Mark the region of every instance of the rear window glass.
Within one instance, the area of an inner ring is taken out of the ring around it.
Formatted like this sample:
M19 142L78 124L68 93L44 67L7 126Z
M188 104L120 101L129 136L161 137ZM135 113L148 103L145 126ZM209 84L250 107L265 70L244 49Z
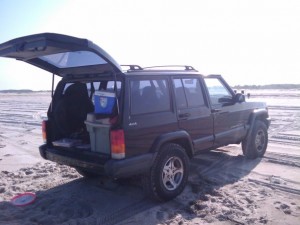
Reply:
M131 94L131 114L133 115L149 113L168 111L170 111L170 98L168 85L166 80L162 79L152 79L150 80L133 80L130 82Z
M93 65L106 64L107 62L95 53L87 51L77 51L73 52L69 52L53 54L39 57L40 59L49 63L59 68L65 68L76 67Z

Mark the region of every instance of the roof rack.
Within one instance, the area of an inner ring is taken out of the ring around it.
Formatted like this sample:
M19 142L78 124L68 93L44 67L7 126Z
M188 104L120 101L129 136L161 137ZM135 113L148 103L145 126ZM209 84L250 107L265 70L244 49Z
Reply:
M184 65L164 65L162 66L157 66L145 67L143 68L144 70L157 68L159 69L160 68L174 68L178 67L177 68L182 68L183 66L184 70L195 70L192 66ZM182 69L178 69L180 70Z
M141 66L137 65L119 65L122 67L129 67L128 71L140 70L144 70L143 69Z
M184 65L166 65L158 66L142 67L138 65L130 64L126 65L121 65L121 67L130 67L123 70L127 70L127 72L137 71L141 71L141 70L145 71L154 70L174 70L174 68L178 68L175 70L180 71L184 70L187 71L197 71L192 66Z

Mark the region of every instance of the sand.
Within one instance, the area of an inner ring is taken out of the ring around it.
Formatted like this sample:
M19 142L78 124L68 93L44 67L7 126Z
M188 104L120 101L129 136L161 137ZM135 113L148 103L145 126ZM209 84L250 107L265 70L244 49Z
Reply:
M264 158L253 160L247 160L242 156L240 145L232 145L199 155L191 161L189 182L182 194L173 200L165 203L157 203L146 198L137 178L122 180L96 179L86 179L80 176L74 169L44 160L39 156L38 147L42 142L40 121L45 116L50 100L50 93L4 94L0 94L0 224L123 224L244 224L300 224L300 91L296 90L283 91L279 90L251 90L251 97L249 101L262 100L268 102L270 114L272 118L272 124L269 130L269 146ZM32 191L37 197L34 203L23 207L18 207L11 204L11 199L18 194Z

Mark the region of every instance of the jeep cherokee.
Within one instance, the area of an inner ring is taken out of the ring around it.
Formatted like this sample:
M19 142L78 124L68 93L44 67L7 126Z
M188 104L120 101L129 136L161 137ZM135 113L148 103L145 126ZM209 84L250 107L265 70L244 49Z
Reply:
M266 103L247 102L242 94L234 92L220 75L203 76L191 66L157 67L143 68L137 65L126 65L122 67L107 53L89 40L53 33L44 33L14 39L0 45L0 56L18 59L53 73L52 99L48 112L48 119L43 121L42 128L45 143L39 147L40 155L45 159L73 167L81 174L87 177L101 175L117 178L141 175L146 193L152 197L162 201L172 199L182 192L188 180L189 168L189 160L200 151L213 149L231 144L242 143L243 154L248 158L262 157L266 151L268 140L268 129L270 122ZM55 76L62 77L54 91L53 89Z

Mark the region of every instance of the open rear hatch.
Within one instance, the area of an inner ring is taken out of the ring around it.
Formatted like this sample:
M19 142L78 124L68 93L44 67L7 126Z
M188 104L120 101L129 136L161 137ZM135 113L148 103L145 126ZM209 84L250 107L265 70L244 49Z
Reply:
M0 57L14 58L28 63L50 72L63 78L68 82L68 75L82 75L83 80L72 81L70 86L64 91L65 81L61 81L57 88L50 108L48 114L48 121L43 121L43 135L47 142L47 146L54 150L65 149L66 154L71 151L71 155L76 156L75 152L79 152L78 158L90 155L93 151L99 155L110 155L110 137L111 127L110 119L115 118L119 111L118 105L117 84L117 79L116 74L121 73L121 67L112 57L101 48L88 40L54 33L43 33L17 38L4 43L0 44ZM100 91L100 86L102 92L100 96L95 95L95 100L93 104L91 100L92 94L88 95L88 90L91 94L91 89L87 90L87 86L88 81L84 78L86 74L96 74L99 80L89 81L89 85L95 82L101 83L99 87L92 90ZM110 106L112 113L105 112L104 118L97 119L99 115L106 106L111 100L115 100L115 104ZM102 91L102 83L107 84L108 81L114 81L114 86L113 91L105 89ZM85 134L89 134L90 143L90 147L85 144ZM85 131L81 132L83 125ZM88 113L89 117L85 120ZM102 143L98 143L100 139Z
M63 77L68 74L102 73L111 71L112 72L121 72L121 67L112 57L101 48L88 40L60 34L50 33L42 33L40 34L30 35L11 40L7 42L0 44L0 57L14 58L28 63L43 69L59 76Z

